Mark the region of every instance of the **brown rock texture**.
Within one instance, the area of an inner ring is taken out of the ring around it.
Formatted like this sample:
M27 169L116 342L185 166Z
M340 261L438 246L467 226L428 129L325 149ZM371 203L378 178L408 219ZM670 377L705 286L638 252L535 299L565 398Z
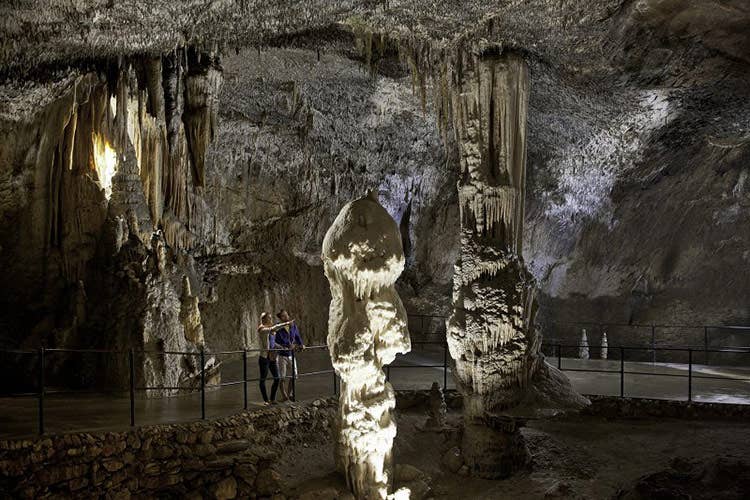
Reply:
M221 419L184 424L151 426L120 432L68 434L30 440L0 441L0 490L15 498L37 498L47 495L71 498L89 498L105 494L116 498L167 496L181 496L198 493L204 498L230 499L254 494L271 496L280 490L279 473L273 468L283 466L274 462L277 455L273 449L318 434L323 441L330 436L336 404L333 400L317 400L310 403L264 409Z

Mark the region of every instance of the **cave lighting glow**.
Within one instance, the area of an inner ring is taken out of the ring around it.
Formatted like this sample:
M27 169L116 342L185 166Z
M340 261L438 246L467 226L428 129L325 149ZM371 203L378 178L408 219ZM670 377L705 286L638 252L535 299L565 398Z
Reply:
M98 180L100 187L104 190L106 199L109 200L112 193L112 179L116 173L117 165L117 153L106 140L99 133L93 133L93 140L94 164L96 171Z

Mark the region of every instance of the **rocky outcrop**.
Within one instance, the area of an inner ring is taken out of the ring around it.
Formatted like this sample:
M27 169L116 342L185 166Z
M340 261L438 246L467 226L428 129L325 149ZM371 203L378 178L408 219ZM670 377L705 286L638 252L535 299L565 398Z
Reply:
M330 309L328 343L334 368L341 379L336 450L336 462L356 498L386 499L393 485L392 448L397 426L390 415L396 404L393 388L386 380L383 366L393 361L397 353L408 353L411 349L406 313L394 285L404 266L402 244L396 224L378 201L375 192L344 206L326 235L322 250L325 272L331 286L332 299Z

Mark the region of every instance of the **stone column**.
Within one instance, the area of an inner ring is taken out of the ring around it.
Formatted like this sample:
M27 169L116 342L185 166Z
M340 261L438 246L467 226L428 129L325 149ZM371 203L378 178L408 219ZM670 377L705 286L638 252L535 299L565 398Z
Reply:
M399 227L372 194L344 206L325 236L322 253L325 273L330 283L332 298L329 315L329 331L327 340L333 365L341 380L335 453L337 466L344 475L353 494L360 499L386 499L393 482L391 449L397 430L390 413L395 406L394 390L386 380L382 368L393 360L397 353L407 353L411 348L405 309L393 285L405 266Z
M537 339L534 329L533 279L522 261L522 229L524 209L528 72L525 62L516 54L475 57L473 66L454 87L452 94L453 119L460 160L460 172L458 184L461 224L461 250L454 274L453 313L449 319L447 339L451 355L456 362L455 377L464 398L465 415L464 458L472 473L485 477L501 477L526 464L528 454L512 419L497 420L496 413L517 404L525 393L525 389L539 362Z

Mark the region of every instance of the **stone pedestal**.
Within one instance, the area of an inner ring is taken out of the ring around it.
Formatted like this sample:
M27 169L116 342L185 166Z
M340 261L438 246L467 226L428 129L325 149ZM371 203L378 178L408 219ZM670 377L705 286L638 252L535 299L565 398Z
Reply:
M511 417L488 416L482 417L475 417L465 421L462 443L462 449L464 462L472 476L488 479L499 479L508 477L518 472L531 469L531 457L520 430L525 422Z

